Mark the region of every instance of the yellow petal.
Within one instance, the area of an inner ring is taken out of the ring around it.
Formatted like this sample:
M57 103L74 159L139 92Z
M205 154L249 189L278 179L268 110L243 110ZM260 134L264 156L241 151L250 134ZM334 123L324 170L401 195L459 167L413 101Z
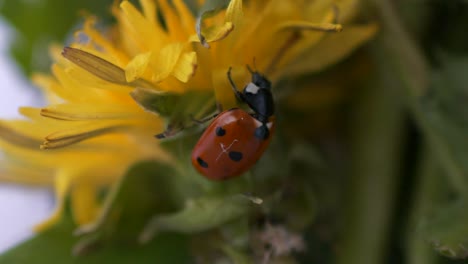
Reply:
M96 18L91 16L92 17L87 17L84 23L82 30L75 33L77 39L81 38L80 34L84 34L92 41L88 45L98 46L103 50L109 54L118 61L122 63L128 61L126 54L119 49L115 47L109 39L104 37L102 33L94 28L96 22Z
M51 176L52 172L43 168L34 166L30 164L16 164L6 156L5 160L1 161L2 168L0 168L0 179L1 181L17 183L18 184L30 185L41 186L47 187L53 185L53 179ZM5 153L8 153L8 147L1 147L4 148ZM17 160L17 158L13 158Z
M195 73L195 72L197 65L197 56L195 52L189 52L181 55L172 73L172 75L182 82L187 82Z
M62 87L58 81L50 76L45 75L41 74L35 74L32 76L32 80L35 85L38 86L48 94L47 99L52 102L61 101L64 99L69 100L77 96L67 90ZM55 71L57 67L53 66L51 71Z
M121 122L106 122L102 121L98 123L94 122L81 126L71 129L64 130L58 131L46 136L46 141L41 144L40 149L52 149L64 147L73 144L80 142L84 140L99 136L104 134L116 132L128 127L128 124L124 124Z
M1 124L0 122L0 139L15 145L20 146L24 148L37 149L39 145L39 144L38 140L27 136L21 133L16 131L8 126L2 122Z
M341 32L343 27L339 24L327 23L313 23L305 21L289 21L284 23L283 23L278 26L279 30L303 30L314 31L333 32Z
M170 75L174 68L182 52L184 47L182 43L174 43L165 46L152 60L152 64L153 74L152 81L157 83L162 81Z
M156 5L154 0L140 0L141 5L143 9L143 12L146 18L151 24L156 25L157 23L157 19L156 14L158 14L157 6Z
M179 17L176 13L172 6L171 7L167 1L168 0L159 0L159 3L161 7L161 13L163 14L164 20L166 24L167 31L171 38L171 39L181 41L185 41L185 31L181 24L180 18Z
M118 66L106 60L88 52L78 49L69 47L65 47L63 51L62 55L69 60L82 68L95 75L102 79L106 80L110 82L121 84L127 84L125 76L124 70Z
M87 224L95 220L99 212L100 207L97 198L97 193L98 191L94 183L84 180L86 181L81 181L75 184L74 185L71 191L71 203L73 210L73 217L76 224L81 225Z
M359 8L361 4L359 0L339 0L335 2L337 8L339 20L345 22L349 21L354 18L359 11L360 10Z
M78 49L69 47L65 47L63 52L63 56L83 69L96 76L102 79L115 84L137 86L149 88L154 88L153 84L145 80L140 78L136 79L130 83L127 81L126 74L125 70L114 64L100 57L83 50Z
M129 38L128 33L133 34L132 40L135 41L141 51L147 51L153 49L159 49L161 43L167 43L167 39L166 34L163 29L154 24L153 25L151 21L146 19L129 1L123 1L120 5L121 9L125 15L125 17L122 17L127 26L126 35L122 36L124 38Z
M230 32L234 29L234 24L231 22L225 22L223 25L219 26L214 26L202 29L202 39L200 40L199 36L195 35L192 35L189 39L189 41L194 42L199 42L205 46L205 47L209 47L208 43L215 42L223 39L228 36Z
M62 100L58 95L53 92L54 88L50 86L53 85L58 85L56 81L48 75L38 74L36 73L32 75L31 80L34 85L38 87L42 91L45 96L46 101L50 103L58 103L62 101Z
M55 178L54 189L55 190L56 204L55 209L51 216L45 221L40 224L36 225L34 228L36 232L40 232L45 230L49 228L58 223L61 219L62 215L64 211L65 203L65 198L70 186L71 182L71 177L66 170L62 170L57 173Z
M298 59L285 68L284 75L295 75L310 72L315 72L321 70L330 65L339 61L348 55L363 43L369 40L376 32L378 27L374 24L361 26L350 26L346 27L346 30L338 34L330 34L325 36L318 44L307 51Z
M231 0L227 8L225 18L225 22L231 22L235 25L239 25L241 21L243 16L242 7L242 0Z
M109 105L79 104L59 104L57 105L52 105L41 109L40 115L46 117L60 120L75 121L97 120L122 119L139 118L140 112L136 112L130 111L133 109L122 109L122 105L116 106Z
M232 93L232 89L229 82L227 77L227 73L228 69L216 69L212 71L212 86L215 90L215 95L217 104L222 110L226 110L236 106L236 102L234 94ZM232 71L232 75L233 79L236 84L238 89L242 89L245 83L238 82L245 76L243 71L241 71L236 66Z
M186 36L188 36L194 33L195 33L195 29L193 25L195 25L195 19L192 13L184 2L183 0L174 0L172 1L178 13L180 18L180 23L182 24L182 28L187 32L185 32Z
M125 73L126 81L128 82L132 82L139 78L143 76L143 75L146 71L152 55L154 53L150 52L139 54L138 55L134 57L126 67L125 69Z

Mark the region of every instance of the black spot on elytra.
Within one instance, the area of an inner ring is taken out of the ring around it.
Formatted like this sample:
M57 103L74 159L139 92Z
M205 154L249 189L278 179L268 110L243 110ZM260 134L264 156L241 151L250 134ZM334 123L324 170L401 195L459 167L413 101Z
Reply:
M230 159L237 162L241 160L242 160L243 156L244 155L240 152L234 151L230 151L229 154L228 153Z
M204 168L208 168L208 163L204 161L204 160L199 157L197 157L197 161L200 166Z
M217 136L224 136L226 134L226 130L221 127L216 127L216 128L215 132Z

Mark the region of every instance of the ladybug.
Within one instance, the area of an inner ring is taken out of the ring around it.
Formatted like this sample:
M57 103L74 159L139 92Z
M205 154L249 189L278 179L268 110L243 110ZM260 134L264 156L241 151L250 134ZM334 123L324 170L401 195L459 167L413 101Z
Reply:
M271 92L271 83L265 76L247 66L248 69L252 76L251 82L247 84L241 93L237 88L231 77L231 68L227 71L227 76L234 93L239 101L247 104L253 113L249 113L239 108L234 108L220 113L207 128L194 148L191 157L193 165L199 173L212 180L224 180L241 175L250 169L257 161L270 143L275 126L274 107L273 96Z

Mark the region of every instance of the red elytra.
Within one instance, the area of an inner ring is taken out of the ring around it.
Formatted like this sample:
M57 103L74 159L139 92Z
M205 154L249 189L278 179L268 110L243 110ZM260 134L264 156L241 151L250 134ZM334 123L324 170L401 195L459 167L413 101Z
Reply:
M260 158L270 142L274 131L274 117L271 117L267 125L269 129L269 135L265 138L260 138L255 135L256 129L263 124L261 123L244 110L238 108L234 108L220 113L215 119L207 128L194 148L192 155L192 164L201 174L210 179L215 180L223 180L238 176L249 170L257 161Z

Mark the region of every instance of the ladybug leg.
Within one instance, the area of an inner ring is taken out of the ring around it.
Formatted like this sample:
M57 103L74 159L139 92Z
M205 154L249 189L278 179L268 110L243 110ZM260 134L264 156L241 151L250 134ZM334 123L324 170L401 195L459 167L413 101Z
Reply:
M227 73L227 76L230 83L232 89L237 99L242 102L245 102L245 99L243 95L237 88L233 80L232 81L231 73L232 67L229 67L229 69Z
M164 131L164 132L154 135L154 137L158 139L162 139L174 136L175 135L184 129L181 129L183 128L177 130L169 128Z
M218 113L215 114L202 119L197 119L192 116L194 115L190 115L191 120L195 123L199 124L203 124L213 119L217 116L218 116Z
M184 129L184 126L181 124L177 125L173 125L169 124L166 129L161 133L154 135L154 137L158 139L162 139L174 136L180 132Z

